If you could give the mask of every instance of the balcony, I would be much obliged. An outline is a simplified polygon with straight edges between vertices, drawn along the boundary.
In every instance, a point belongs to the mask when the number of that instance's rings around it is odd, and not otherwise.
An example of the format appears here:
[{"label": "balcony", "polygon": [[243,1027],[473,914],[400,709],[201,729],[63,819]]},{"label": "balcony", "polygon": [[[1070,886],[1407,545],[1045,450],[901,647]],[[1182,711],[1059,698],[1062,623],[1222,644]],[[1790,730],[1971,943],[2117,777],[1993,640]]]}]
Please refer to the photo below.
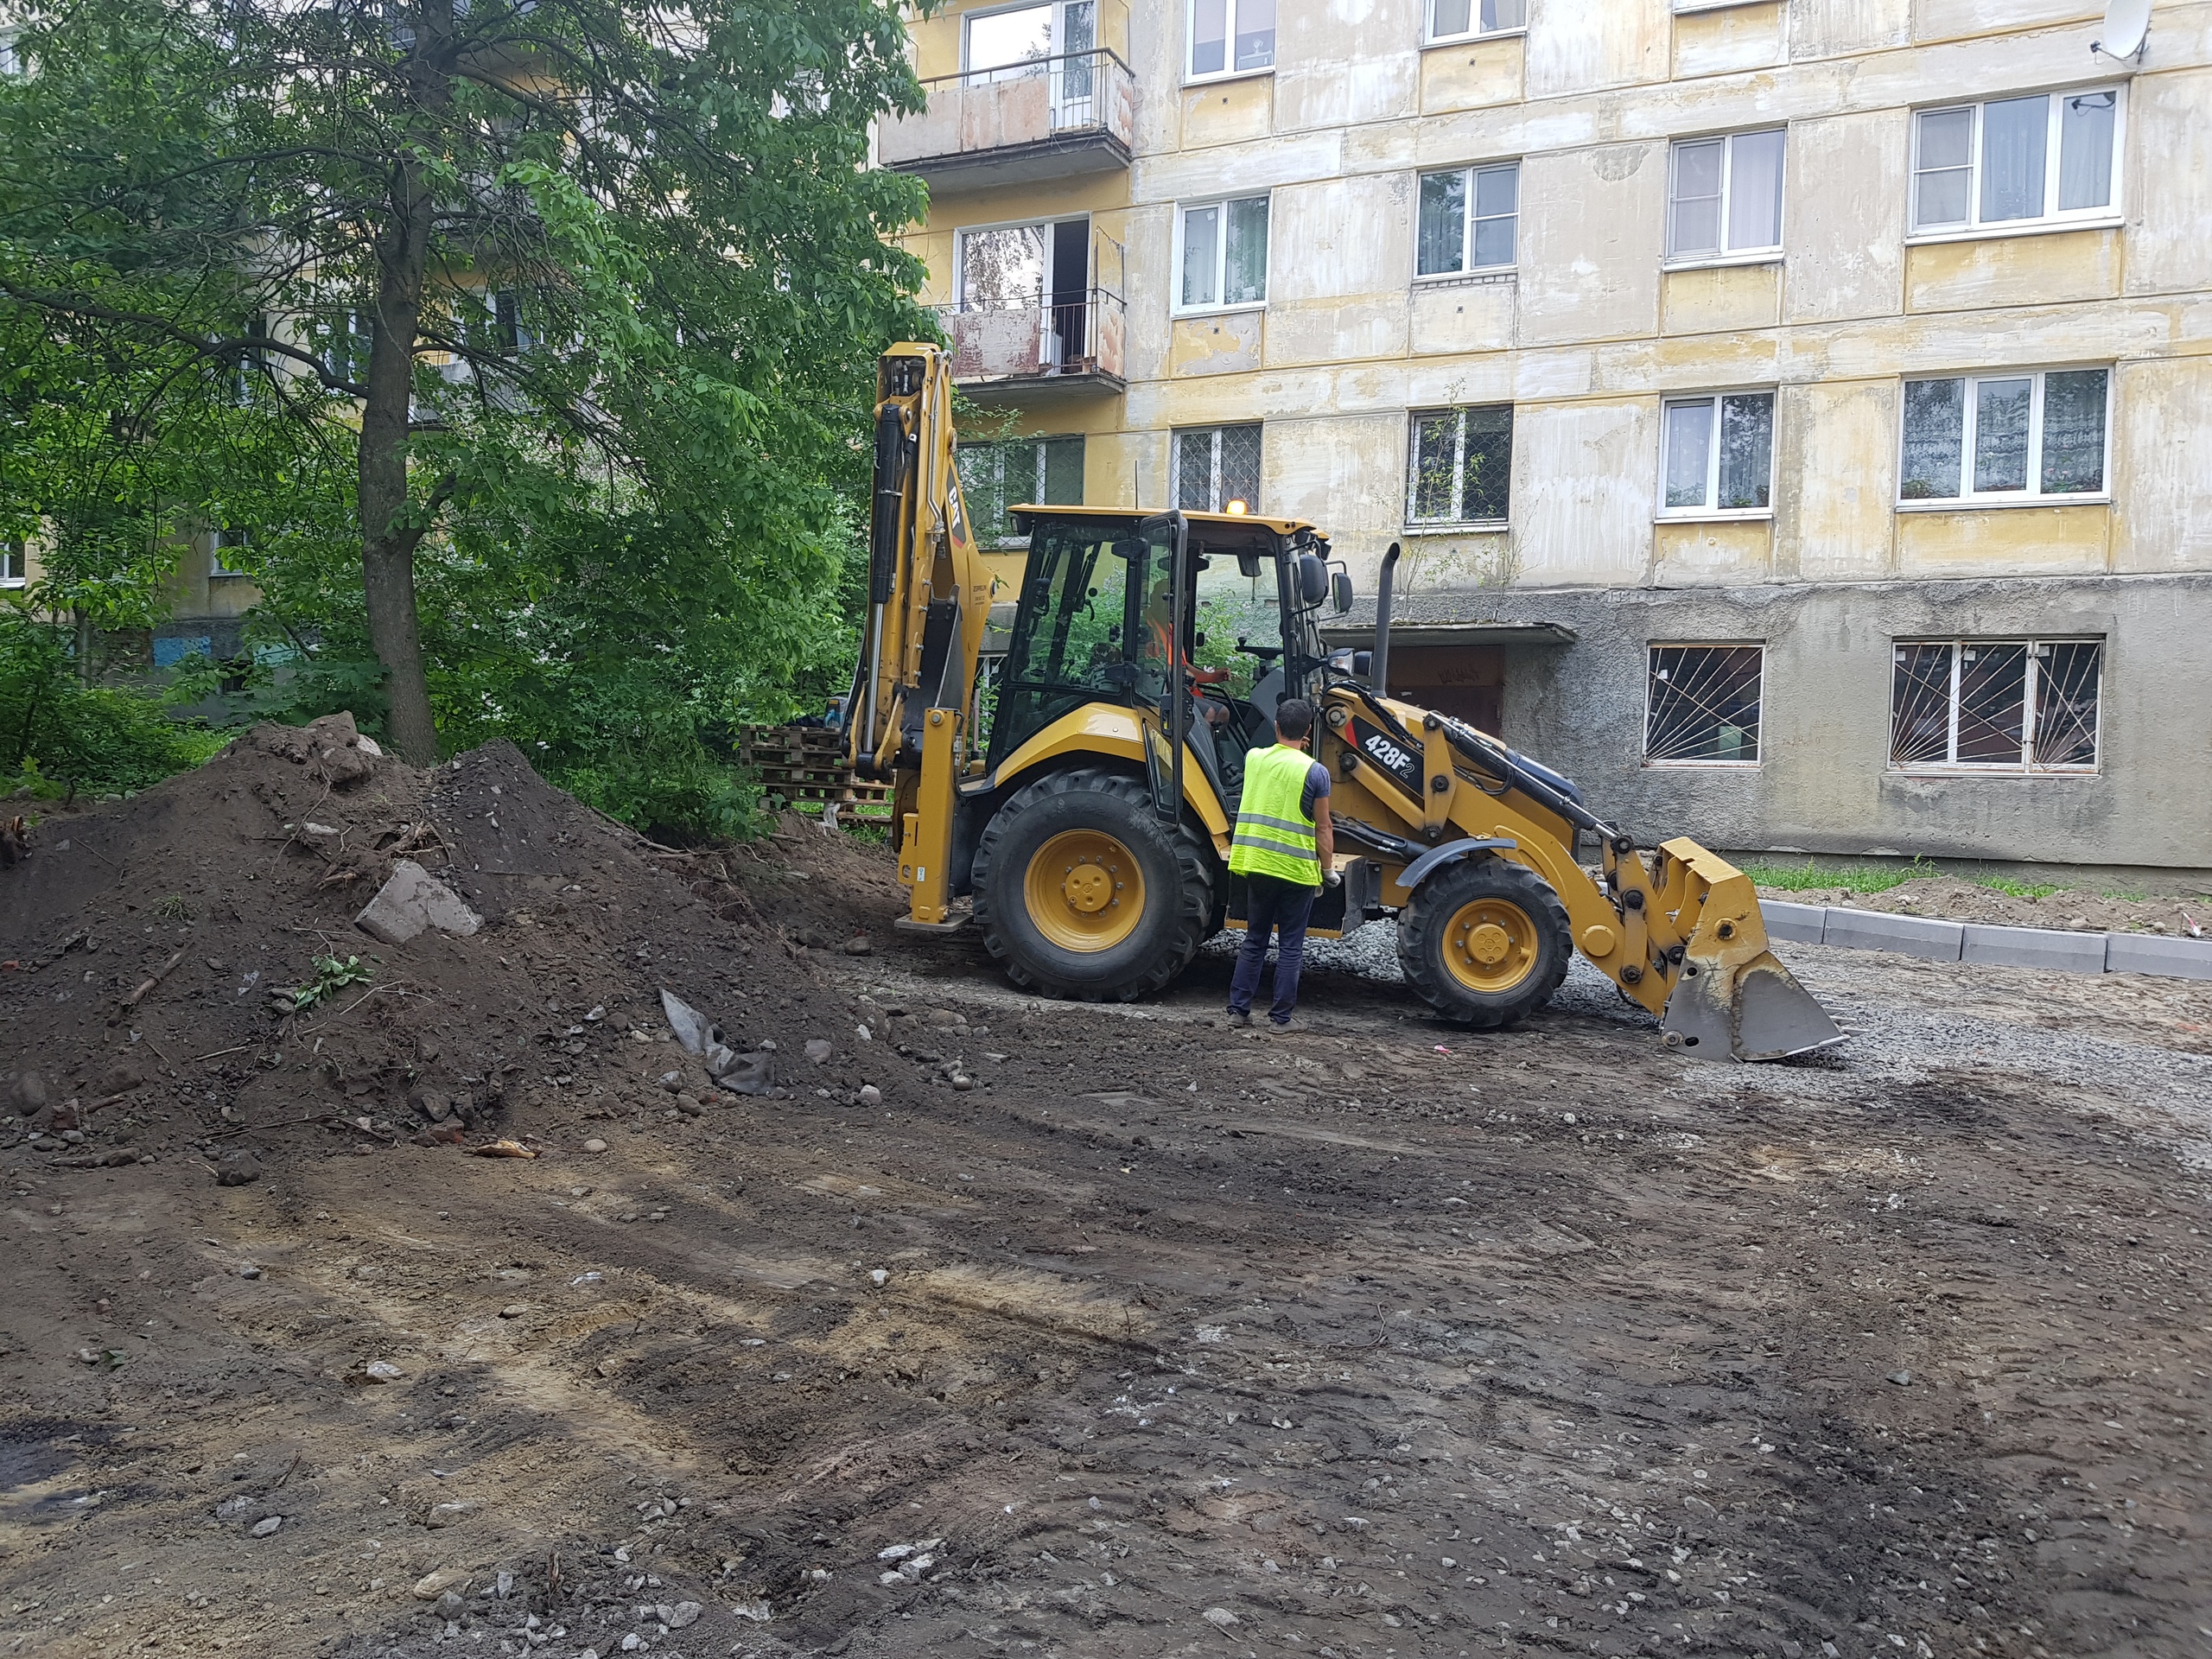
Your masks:
[{"label": "balcony", "polygon": [[1128,67],[1112,49],[1100,48],[995,68],[969,71],[925,80],[928,105],[918,115],[885,122],[878,131],[878,155],[882,166],[921,175],[934,189],[949,189],[1055,180],[1128,168],[1134,134],[1134,80]]},{"label": "balcony", "polygon": [[1033,401],[1039,394],[1117,395],[1124,390],[1125,306],[1120,296],[1096,287],[1077,297],[1050,302],[983,308],[944,307],[939,314],[952,346],[955,383],[980,401],[1002,396]]}]

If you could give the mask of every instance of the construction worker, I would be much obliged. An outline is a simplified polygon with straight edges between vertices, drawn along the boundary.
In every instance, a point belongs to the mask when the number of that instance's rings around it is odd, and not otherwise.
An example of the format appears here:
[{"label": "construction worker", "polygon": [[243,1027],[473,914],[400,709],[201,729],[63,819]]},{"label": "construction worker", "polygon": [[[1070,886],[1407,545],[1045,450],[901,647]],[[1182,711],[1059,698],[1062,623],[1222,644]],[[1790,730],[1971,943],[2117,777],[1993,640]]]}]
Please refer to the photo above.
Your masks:
[{"label": "construction worker", "polygon": [[1241,802],[1228,868],[1246,881],[1246,933],[1231,982],[1228,1014],[1231,1027],[1248,1027],[1272,931],[1280,939],[1270,1020],[1275,1030],[1293,1028],[1306,925],[1326,871],[1333,880],[1333,836],[1328,801],[1330,781],[1327,769],[1306,753],[1315,715],[1312,705],[1303,699],[1287,698],[1277,705],[1274,746],[1247,755]]}]

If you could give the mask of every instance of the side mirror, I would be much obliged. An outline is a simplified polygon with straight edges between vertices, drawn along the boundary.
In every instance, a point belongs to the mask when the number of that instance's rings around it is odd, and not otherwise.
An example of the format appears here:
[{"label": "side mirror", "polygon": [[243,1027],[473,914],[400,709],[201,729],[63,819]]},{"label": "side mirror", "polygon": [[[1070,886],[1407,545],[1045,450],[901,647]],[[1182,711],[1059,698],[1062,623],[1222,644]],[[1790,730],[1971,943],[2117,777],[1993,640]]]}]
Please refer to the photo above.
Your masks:
[{"label": "side mirror", "polygon": [[1197,631],[1193,636],[1194,648],[1202,649],[1208,644],[1207,634],[1203,631]]},{"label": "side mirror", "polygon": [[1305,607],[1318,606],[1329,597],[1331,588],[1331,574],[1325,563],[1319,556],[1308,552],[1298,556],[1297,585],[1300,604]]},{"label": "side mirror", "polygon": [[1339,570],[1333,573],[1332,587],[1334,613],[1340,615],[1350,612],[1354,601],[1354,591],[1352,583],[1348,573]]}]

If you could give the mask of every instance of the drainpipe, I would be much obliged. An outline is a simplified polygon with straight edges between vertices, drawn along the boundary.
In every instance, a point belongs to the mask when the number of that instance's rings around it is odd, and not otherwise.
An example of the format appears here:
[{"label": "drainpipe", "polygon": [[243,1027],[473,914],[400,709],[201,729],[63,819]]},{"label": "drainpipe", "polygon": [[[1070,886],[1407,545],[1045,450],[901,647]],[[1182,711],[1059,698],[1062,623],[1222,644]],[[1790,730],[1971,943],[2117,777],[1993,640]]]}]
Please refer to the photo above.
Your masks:
[{"label": "drainpipe", "polygon": [[1370,681],[1372,690],[1378,697],[1388,696],[1388,667],[1395,571],[1402,553],[1400,543],[1392,543],[1381,564],[1377,591],[1374,643],[1370,662]]}]

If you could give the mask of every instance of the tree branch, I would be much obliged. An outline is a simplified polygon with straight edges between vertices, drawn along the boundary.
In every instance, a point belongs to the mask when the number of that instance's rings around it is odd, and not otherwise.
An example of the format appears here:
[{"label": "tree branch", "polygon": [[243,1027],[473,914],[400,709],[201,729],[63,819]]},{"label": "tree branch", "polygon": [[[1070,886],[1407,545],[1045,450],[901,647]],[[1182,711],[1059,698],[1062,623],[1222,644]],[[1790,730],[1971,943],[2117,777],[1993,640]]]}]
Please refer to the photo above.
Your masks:
[{"label": "tree branch", "polygon": [[0,292],[41,312],[150,329],[173,342],[189,348],[200,356],[219,362],[235,362],[256,356],[276,355],[304,366],[327,389],[357,397],[366,397],[365,387],[333,374],[318,357],[270,336],[243,336],[208,340],[158,315],[120,309],[77,296],[48,293],[25,287],[0,275]]}]

